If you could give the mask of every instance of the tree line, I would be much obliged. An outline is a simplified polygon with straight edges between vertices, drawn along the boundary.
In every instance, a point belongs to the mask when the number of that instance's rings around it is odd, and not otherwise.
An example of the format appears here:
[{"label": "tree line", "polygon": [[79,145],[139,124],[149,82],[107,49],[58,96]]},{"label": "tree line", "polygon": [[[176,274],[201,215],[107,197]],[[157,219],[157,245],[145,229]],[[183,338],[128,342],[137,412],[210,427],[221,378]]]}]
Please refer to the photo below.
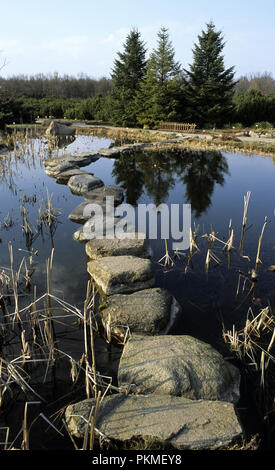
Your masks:
[{"label": "tree line", "polygon": [[38,116],[42,118],[47,117],[86,120],[107,121],[117,126],[138,127],[157,127],[161,121],[170,121],[196,123],[199,128],[204,128],[231,126],[248,126],[265,121],[266,126],[275,124],[275,81],[270,73],[256,74],[235,79],[234,67],[225,68],[223,52],[225,42],[221,31],[217,31],[214,22],[209,22],[199,35],[193,49],[193,62],[186,69],[175,59],[175,51],[167,28],[161,27],[158,33],[156,46],[147,59],[147,49],[139,31],[135,27],[130,31],[123,45],[123,50],[118,52],[111,71],[111,78],[103,77],[97,80],[84,75],[78,77],[40,74],[33,76],[16,76],[5,79],[0,77],[0,126],[10,122],[34,122]]},{"label": "tree line", "polygon": [[28,76],[24,75],[14,76],[5,79],[0,77],[0,84],[1,88],[5,88],[6,92],[12,95],[22,95],[26,97],[37,98],[43,98],[49,96],[59,98],[78,98],[83,99],[100,94],[104,96],[110,92],[112,85],[111,79],[104,77],[97,80],[82,74],[77,77],[66,75],[61,76],[57,73],[52,74],[37,74],[33,76]]}]

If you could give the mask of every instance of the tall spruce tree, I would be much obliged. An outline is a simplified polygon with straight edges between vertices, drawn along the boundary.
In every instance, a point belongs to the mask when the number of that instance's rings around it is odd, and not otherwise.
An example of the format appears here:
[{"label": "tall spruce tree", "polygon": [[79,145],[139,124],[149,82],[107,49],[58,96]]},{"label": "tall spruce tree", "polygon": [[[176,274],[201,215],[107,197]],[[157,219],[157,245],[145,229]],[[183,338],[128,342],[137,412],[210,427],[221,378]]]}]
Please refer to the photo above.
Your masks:
[{"label": "tall spruce tree", "polygon": [[132,126],[136,125],[135,98],[145,74],[146,64],[146,50],[140,34],[137,29],[132,29],[126,39],[123,52],[118,52],[118,57],[115,61],[112,73],[113,89],[111,95],[111,119],[114,124],[125,126]]},{"label": "tall spruce tree", "polygon": [[175,52],[172,43],[169,38],[168,28],[161,27],[158,33],[158,39],[157,48],[153,50],[153,51],[150,57],[150,66],[153,73],[157,82],[162,85],[167,84],[168,81],[173,78],[180,73],[181,67],[179,63],[175,61]]},{"label": "tall spruce tree", "polygon": [[186,91],[188,103],[189,114],[189,118],[194,121],[200,126],[210,125],[213,126],[220,126],[229,120],[232,109],[232,104],[233,90],[235,85],[234,78],[234,66],[225,70],[224,59],[222,53],[224,46],[223,38],[220,31],[215,31],[215,26],[212,21],[207,25],[207,30],[202,32],[198,37],[198,41],[193,50],[193,63],[190,67],[190,71],[186,70],[187,76],[187,82]]},{"label": "tall spruce tree", "polygon": [[153,50],[148,61],[146,71],[146,76],[137,97],[138,117],[139,124],[152,126],[156,125],[159,121],[166,120],[176,120],[179,115],[179,110],[181,98],[181,89],[182,81],[180,76],[181,66],[175,59],[175,52],[172,43],[169,38],[168,28],[161,27],[158,33],[158,37],[157,48]]}]

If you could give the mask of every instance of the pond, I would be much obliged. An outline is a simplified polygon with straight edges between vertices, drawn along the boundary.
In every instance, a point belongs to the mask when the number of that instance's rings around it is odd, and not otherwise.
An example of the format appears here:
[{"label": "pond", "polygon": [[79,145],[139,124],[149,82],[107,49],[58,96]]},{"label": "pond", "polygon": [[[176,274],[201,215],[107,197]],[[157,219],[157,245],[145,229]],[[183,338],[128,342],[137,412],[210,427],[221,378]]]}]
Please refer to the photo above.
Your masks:
[{"label": "pond", "polygon": [[[156,271],[156,286],[165,287],[175,296],[183,310],[173,329],[173,334],[189,334],[209,343],[224,352],[223,330],[243,327],[250,307],[256,316],[263,307],[275,305],[275,274],[270,267],[275,265],[275,184],[275,162],[271,157],[249,156],[212,151],[204,152],[175,150],[167,152],[138,152],[118,159],[102,158],[86,167],[85,171],[91,171],[107,185],[112,184],[119,185],[124,189],[126,202],[136,207],[140,204],[192,204],[192,229],[197,245],[192,254],[187,250],[175,256],[172,249],[172,240],[168,240],[168,249],[173,264],[163,266],[158,262],[165,254],[164,239],[151,240],[151,244]],[[70,212],[84,199],[80,196],[73,195],[68,187],[47,176],[44,170],[43,159],[52,157],[46,140],[34,138],[24,145],[18,142],[17,157],[12,151],[7,158],[0,156],[0,219],[1,223],[0,268],[8,270],[10,265],[9,241],[13,247],[14,265],[18,268],[23,257],[33,254],[31,285],[29,289],[29,298],[33,293],[33,286],[37,287],[37,295],[46,291],[46,261],[51,255],[53,246],[52,293],[81,310],[85,299],[88,278],[85,245],[73,240],[73,233],[80,227],[68,219]],[[101,373],[114,377],[121,350],[114,346],[110,347],[98,338],[96,342],[97,365]],[[59,150],[59,154],[92,151],[111,146],[112,140],[86,136],[77,136],[74,142]],[[58,214],[56,227],[53,234],[46,225],[41,232],[37,231],[37,220],[49,197]],[[251,283],[251,273],[254,268],[260,235],[266,218],[267,222],[262,240],[257,282]],[[67,350],[78,360],[81,354],[78,340],[70,336],[64,340]],[[239,248],[241,237],[244,206],[244,196],[251,192],[248,207],[246,228],[241,252]],[[33,234],[31,241],[23,232],[22,205]],[[234,231],[233,248],[229,255],[225,248],[230,234],[229,224]],[[205,262],[210,245],[212,256],[208,267]],[[209,235],[212,231],[215,235],[215,242],[209,245]],[[28,302],[28,294],[23,293],[22,302]]]}]

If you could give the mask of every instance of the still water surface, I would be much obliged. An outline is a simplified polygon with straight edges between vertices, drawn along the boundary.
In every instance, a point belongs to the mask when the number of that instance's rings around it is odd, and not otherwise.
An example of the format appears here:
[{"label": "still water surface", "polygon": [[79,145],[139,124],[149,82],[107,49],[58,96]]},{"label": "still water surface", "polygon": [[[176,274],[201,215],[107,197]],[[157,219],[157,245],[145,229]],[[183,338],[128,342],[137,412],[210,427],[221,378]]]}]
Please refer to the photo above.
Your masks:
[{"label": "still water surface", "polygon": [[[274,274],[267,268],[275,263],[275,219],[274,215],[275,201],[275,166],[273,158],[214,152],[189,152],[140,153],[114,160],[103,158],[85,168],[103,180],[106,185],[113,184],[122,186],[125,191],[125,202],[136,206],[140,203],[169,204],[190,203],[192,208],[192,227],[198,229],[197,242],[200,252],[194,255],[191,263],[187,266],[187,256],[181,256],[172,270],[164,270],[157,262],[165,253],[164,241],[160,239],[151,241],[157,272],[157,285],[170,289],[183,307],[182,318],[177,326],[179,334],[186,332],[216,343],[216,331],[211,328],[222,321],[231,323],[242,319],[246,313],[245,307],[251,304],[251,300],[235,310],[243,299],[235,297],[240,268],[247,276],[255,261],[259,237],[266,215],[268,219],[262,242],[260,276],[254,294],[258,304],[266,307],[268,301],[273,305],[275,296]],[[33,141],[33,150],[20,161],[11,158],[10,165],[5,165],[3,156],[0,169],[0,213],[2,242],[0,246],[1,266],[9,266],[8,241],[12,242],[16,264],[20,262],[27,249],[22,229],[21,204],[26,208],[31,225],[35,229],[40,204],[44,207],[48,192],[54,206],[60,213],[53,243],[47,230],[33,242],[32,248],[38,252],[33,280],[42,289],[45,282],[45,260],[49,257],[54,244],[53,287],[57,295],[78,306],[82,305],[85,296],[87,279],[85,250],[83,245],[73,240],[73,232],[80,227],[68,219],[70,212],[84,199],[80,196],[73,195],[67,186],[59,184],[45,174],[43,163],[36,150],[39,141]],[[207,240],[202,236],[214,230],[216,237],[226,242],[229,234],[228,226],[231,219],[234,232],[234,247],[239,248],[243,211],[243,197],[251,190],[243,252],[251,261],[240,257],[238,250],[233,250],[229,267],[222,243],[216,242],[213,249],[221,264],[212,261],[207,275],[205,268],[205,262],[208,246]],[[77,135],[76,141],[66,147],[66,153],[96,150],[111,145],[111,140]],[[4,222],[9,213],[13,224],[5,229]],[[172,257],[172,239],[167,244]]]},{"label": "still water surface", "polygon": [[[151,241],[156,272],[156,285],[169,289],[182,306],[182,313],[173,329],[175,334],[189,334],[212,344],[222,350],[222,327],[231,329],[233,324],[243,326],[249,306],[257,313],[262,306],[275,305],[275,274],[267,268],[275,263],[275,219],[274,215],[275,201],[275,162],[271,157],[249,156],[217,152],[175,152],[137,154],[114,160],[103,158],[85,168],[93,173],[107,185],[114,184],[122,186],[125,191],[125,202],[136,206],[140,203],[169,204],[190,203],[192,208],[192,229],[197,228],[197,244],[200,250],[188,262],[188,252],[183,253],[178,259],[174,259],[175,267],[168,269],[157,263],[165,252],[164,241],[159,239]],[[9,266],[8,242],[12,243],[16,267],[28,250],[22,229],[22,218],[19,205],[24,205],[30,223],[35,230],[39,206],[44,204],[48,194],[59,213],[57,230],[52,238],[46,228],[33,242],[31,249],[36,252],[32,282],[43,293],[46,288],[46,262],[54,245],[53,291],[55,295],[82,309],[86,293],[87,276],[85,246],[73,240],[73,232],[80,227],[68,219],[70,212],[83,200],[81,196],[73,195],[67,186],[58,184],[44,173],[43,159],[47,153],[47,143],[34,139],[30,147],[16,160],[12,154],[8,163],[0,156],[0,218],[1,224],[0,265],[2,269]],[[260,257],[262,262],[259,271],[259,279],[249,294],[250,282],[236,295],[240,272],[249,278],[251,270],[254,266],[258,243],[265,217],[269,220],[264,233]],[[231,219],[234,232],[233,250],[229,261],[222,243],[216,241],[212,250],[221,263],[211,262],[207,273],[205,267],[205,261],[209,244],[204,235],[214,231],[217,238],[226,242],[229,237],[229,223]],[[73,153],[96,150],[111,145],[111,140],[84,136],[77,136],[74,142],[59,152]],[[99,366],[102,373],[113,374],[112,358],[103,344],[99,342]],[[240,256],[239,248],[243,211],[243,197],[251,190],[243,249],[244,258]],[[77,347],[73,341],[67,344],[68,350],[77,352]],[[172,258],[171,239],[168,243],[169,252]],[[9,227],[4,227],[7,220],[12,220]]]}]

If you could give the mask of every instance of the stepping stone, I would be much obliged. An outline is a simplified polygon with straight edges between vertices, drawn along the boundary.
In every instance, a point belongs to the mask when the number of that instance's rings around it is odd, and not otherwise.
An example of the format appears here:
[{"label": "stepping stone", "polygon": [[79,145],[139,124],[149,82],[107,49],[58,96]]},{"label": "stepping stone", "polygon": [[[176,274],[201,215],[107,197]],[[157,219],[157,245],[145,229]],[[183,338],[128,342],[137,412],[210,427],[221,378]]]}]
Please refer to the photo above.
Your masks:
[{"label": "stepping stone", "polygon": [[74,167],[74,168],[59,172],[59,173],[55,175],[56,179],[59,184],[67,184],[67,183],[71,176],[80,175],[86,174],[93,175],[92,173],[88,173],[81,169],[77,167]]},{"label": "stepping stone", "polygon": [[155,282],[153,265],[150,260],[131,256],[112,256],[108,257],[105,257],[88,262],[88,271],[94,281],[102,290],[104,294],[109,295],[120,293],[129,293],[148,288],[153,287]]},{"label": "stepping stone", "polygon": [[152,144],[140,143],[134,143],[136,144],[131,144],[120,146],[114,146],[107,149],[101,149],[97,152],[101,155],[105,157],[114,158],[118,158],[122,154],[130,154],[137,151],[141,150],[146,146],[150,145]]},{"label": "stepping stone", "polygon": [[110,147],[112,148],[105,149],[101,149],[97,152],[99,152],[101,156],[112,158],[119,158],[121,153],[121,147]]},{"label": "stepping stone", "polygon": [[190,336],[178,336],[174,335],[160,336],[142,336],[134,335],[127,341],[123,351],[118,370],[118,384],[135,384],[139,394],[150,394],[182,396],[195,400],[201,399],[225,401],[237,403],[240,396],[240,374],[238,369],[223,359],[222,355],[210,345]]},{"label": "stepping stone", "polygon": [[114,204],[115,206],[121,204],[124,198],[124,192],[122,188],[118,186],[112,185],[106,185],[83,194],[84,199],[87,201],[92,201],[90,200],[99,201],[105,201],[107,196],[109,197],[113,197],[114,199]]},{"label": "stepping stone", "polygon": [[103,308],[101,307],[100,311],[102,323],[106,331],[110,336],[123,342],[128,328],[131,333],[149,335],[166,334],[172,326],[180,310],[180,306],[173,296],[166,289],[156,288],[152,288],[136,292],[128,295],[122,294],[113,295],[107,298]]},{"label": "stepping stone", "polygon": [[86,166],[93,162],[97,161],[100,157],[97,153],[80,153],[82,154],[74,155],[64,155],[60,157],[54,158],[56,159],[46,160],[44,163],[45,168],[47,168],[52,167],[50,168],[61,166],[59,165],[66,164],[71,165],[71,167],[79,167]]},{"label": "stepping stone", "polygon": [[74,240],[79,242],[81,243],[85,243],[91,239],[91,237],[88,237],[87,234],[86,235],[84,231],[83,233],[83,228],[80,229],[73,233],[73,236]]},{"label": "stepping stone", "polygon": [[[114,212],[114,207],[111,205],[100,200],[90,200],[89,202],[85,201],[80,204],[73,210],[69,216],[68,216],[70,220],[74,221],[74,222],[83,224],[94,216],[95,212],[93,209],[93,204],[98,206],[98,210],[102,210],[103,215],[106,216],[111,216]],[[115,217],[116,219],[120,219],[122,217]]]},{"label": "stepping stone", "polygon": [[103,217],[98,215],[94,215],[85,222],[82,228],[78,230],[73,234],[73,238],[77,241],[82,242],[87,242],[92,240],[104,238],[105,239],[112,238],[114,231],[114,226],[118,223],[121,218],[112,216],[108,213],[103,213]]},{"label": "stepping stone", "polygon": [[[97,414],[96,427],[99,432],[95,434],[100,446],[104,446],[104,439],[99,439],[100,433],[111,441],[108,445],[109,450],[118,443],[125,449],[137,448],[142,449],[162,449],[166,447],[181,450],[215,450],[228,448],[239,438],[243,438],[243,431],[232,404],[228,402],[200,400],[195,401],[180,397],[155,395],[145,396],[127,395],[120,393],[105,397],[100,403]],[[96,403],[96,399],[88,399],[68,406],[65,412],[65,420],[71,434],[77,438],[84,438],[91,411]],[[150,359],[150,351],[146,352]]]},{"label": "stepping stone", "polygon": [[86,243],[86,252],[87,256],[91,259],[96,259],[107,256],[119,256],[128,255],[140,257],[145,258],[149,258],[152,256],[152,252],[145,234],[139,233],[125,233],[122,238],[118,238],[110,239],[106,238],[100,239],[93,239]]},{"label": "stepping stone", "polygon": [[68,182],[68,186],[72,192],[72,193],[77,194],[82,194],[93,189],[104,185],[104,183],[98,178],[92,175],[88,174],[84,174],[82,175],[76,175],[71,177]]},{"label": "stepping stone", "polygon": [[54,165],[50,165],[45,168],[45,171],[47,175],[53,177],[57,177],[60,173],[71,170],[80,171],[79,167],[75,166],[71,163],[67,161],[62,161],[58,164]]},{"label": "stepping stone", "polygon": [[97,161],[100,157],[101,156],[97,153],[82,153],[71,156],[68,156],[67,159],[70,162],[80,167],[86,166]]}]

